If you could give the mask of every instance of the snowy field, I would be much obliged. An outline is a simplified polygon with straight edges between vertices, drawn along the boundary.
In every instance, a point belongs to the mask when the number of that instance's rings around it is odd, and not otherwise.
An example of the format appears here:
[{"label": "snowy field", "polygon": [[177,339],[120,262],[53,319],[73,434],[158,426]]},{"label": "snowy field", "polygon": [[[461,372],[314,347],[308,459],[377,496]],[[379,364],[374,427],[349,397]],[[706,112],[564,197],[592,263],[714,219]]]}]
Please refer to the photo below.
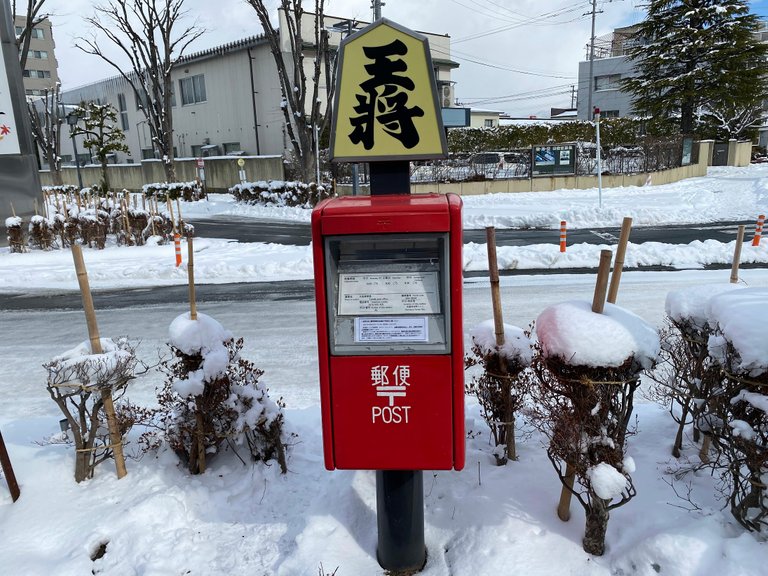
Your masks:
[{"label": "snowy field", "polygon": [[[128,476],[118,481],[109,462],[98,467],[95,479],[75,484],[73,447],[45,441],[58,432],[61,414],[46,392],[43,363],[88,338],[81,310],[0,311],[0,385],[4,391],[0,424],[21,488],[21,499],[14,504],[0,480],[0,573],[12,576],[78,576],[91,573],[119,576],[224,575],[315,575],[319,573],[353,576],[383,574],[376,561],[375,478],[371,471],[326,471],[323,466],[313,301],[200,303],[198,307],[245,341],[244,356],[263,369],[272,394],[285,398],[287,427],[298,436],[289,451],[288,474],[281,477],[276,466],[244,465],[230,453],[214,460],[205,475],[190,477],[170,452],[140,456],[135,440],[127,446]],[[718,497],[716,477],[676,473],[697,458],[698,448],[688,438],[680,461],[669,455],[676,426],[667,412],[641,396],[636,399],[637,434],[629,439],[628,454],[636,461],[637,498],[611,514],[605,556],[594,558],[581,549],[585,515],[575,501],[570,522],[562,523],[555,514],[560,487],[539,437],[519,422],[518,461],[496,468],[488,432],[475,399],[467,398],[467,428],[480,433],[467,440],[467,466],[462,472],[424,472],[427,575],[624,576],[757,576],[766,573],[767,545],[739,527]],[[709,176],[667,186],[603,190],[603,210],[597,209],[596,190],[465,198],[466,221],[474,227],[531,225],[557,227],[563,217],[576,226],[619,226],[624,216],[633,216],[636,225],[753,219],[768,208],[768,168],[754,167],[743,169],[713,169]],[[195,274],[202,283],[307,278],[311,276],[311,254],[307,248],[239,244],[201,238],[196,241]],[[184,271],[174,269],[172,247],[86,249],[85,257],[93,290],[140,284],[146,286],[184,282]],[[507,276],[501,280],[505,322],[526,328],[548,305],[575,299],[592,301],[594,275]],[[665,296],[672,290],[728,281],[729,271],[685,270],[673,272],[626,272],[616,302],[657,327],[663,322]],[[0,250],[0,291],[45,290],[55,302],[55,292],[76,289],[77,283],[68,251],[14,255]],[[126,335],[138,342],[141,359],[152,365],[167,350],[168,326],[187,307],[181,301],[177,305],[97,311],[102,336]],[[734,242],[653,247],[672,266],[695,269],[715,254],[729,262]],[[465,282],[465,332],[492,316],[488,280],[475,279]],[[261,218],[307,219],[305,212],[237,207],[225,201],[185,206],[187,216],[229,212]],[[151,406],[162,375],[153,371],[131,383],[127,396],[135,403]],[[768,268],[743,270],[739,278],[744,286],[768,288]],[[766,239],[758,249],[745,244],[741,259],[766,262]],[[481,270],[485,247],[466,249],[466,267]],[[557,245],[524,247],[537,259],[556,258]],[[599,246],[579,257],[591,268],[596,265]],[[629,244],[627,264],[650,246]],[[106,554],[93,562],[90,557],[106,542]]]}]

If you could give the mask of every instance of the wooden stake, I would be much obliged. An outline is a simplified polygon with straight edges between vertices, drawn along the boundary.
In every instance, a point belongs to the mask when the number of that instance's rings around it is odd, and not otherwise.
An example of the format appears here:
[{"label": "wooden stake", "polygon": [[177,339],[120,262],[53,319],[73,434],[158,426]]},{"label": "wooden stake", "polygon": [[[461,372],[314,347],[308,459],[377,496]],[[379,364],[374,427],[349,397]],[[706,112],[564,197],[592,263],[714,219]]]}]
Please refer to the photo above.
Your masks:
[{"label": "wooden stake", "polygon": [[142,189],[141,195],[142,205],[142,209],[145,210],[147,209],[146,204],[146,198],[145,193]]},{"label": "wooden stake", "polygon": [[176,222],[174,218],[173,209],[172,204],[170,198],[167,198],[167,207],[169,211],[169,213],[170,219],[172,223],[173,235],[177,234],[177,231]]},{"label": "wooden stake", "polygon": [[190,305],[190,320],[197,320],[194,275],[194,260],[193,256],[194,252],[193,247],[193,239],[191,236],[187,238],[188,250],[188,264],[187,268],[188,272],[189,297]]},{"label": "wooden stake", "polygon": [[155,219],[156,213],[157,212],[153,210],[153,205],[150,197],[150,213],[152,228],[152,235],[156,237]]},{"label": "wooden stake", "polygon": [[20,496],[20,491],[5,444],[1,431],[0,433],[0,462],[13,502],[17,501]]},{"label": "wooden stake", "polygon": [[566,474],[564,480],[566,486],[563,486],[561,493],[557,511],[558,516],[561,521],[566,522],[570,520],[570,503],[572,495],[571,489],[572,490],[575,480],[575,470],[571,464],[566,464]]},{"label": "wooden stake", "polygon": [[[597,280],[592,305],[592,312],[601,314],[603,313],[606,295],[612,255],[611,250],[601,250],[600,257]],[[558,517],[563,521],[568,521],[570,517],[570,503],[572,495],[572,490],[575,480],[575,471],[571,463],[566,463],[566,474],[563,480],[564,484],[561,493],[557,511]]]},{"label": "wooden stake", "polygon": [[744,236],[745,234],[745,225],[739,225],[738,228],[737,237],[735,246],[730,279],[730,283],[738,283],[739,279],[739,273],[740,259]]},{"label": "wooden stake", "polygon": [[10,206],[12,214],[12,215],[15,219],[16,215],[15,210],[12,202],[11,201]]},{"label": "wooden stake", "polygon": [[37,198],[34,198],[33,200],[35,215],[38,216],[39,214],[39,203]]},{"label": "wooden stake", "polygon": [[[95,312],[86,269],[80,245],[72,244],[72,252],[79,285],[81,292],[89,335],[92,354],[101,354],[102,350]],[[101,388],[101,395],[108,426],[111,446],[113,450],[118,478],[124,477],[127,473],[123,451],[122,440],[118,425],[110,388]]]},{"label": "wooden stake", "polygon": [[181,207],[179,198],[176,199],[177,211],[177,217],[178,223],[179,233],[183,235],[184,233],[184,229],[182,215]]},{"label": "wooden stake", "polygon": [[[494,322],[495,341],[497,348],[501,348],[505,342],[503,315],[500,292],[500,282],[499,278],[495,234],[495,228],[491,226],[486,228],[488,261]],[[516,460],[516,450],[514,432],[514,415],[512,409],[510,383],[507,377],[506,364],[502,359],[499,363],[499,369],[503,382],[502,389],[504,396],[504,430],[505,448],[507,460]]]},{"label": "wooden stake", "polygon": [[610,281],[610,286],[608,291],[607,302],[615,304],[619,287],[622,272],[625,258],[626,249],[631,229],[632,221],[632,217],[625,217],[623,221],[619,241],[616,252],[616,256]]},{"label": "wooden stake", "polygon": [[596,313],[602,314],[604,307],[606,296],[612,255],[611,251],[606,249],[600,251],[600,259],[596,284],[592,306],[592,311]]},{"label": "wooden stake", "polygon": [[495,227],[486,227],[487,243],[487,249],[493,311],[495,336],[497,346],[503,346],[504,342],[503,313],[501,307],[500,288],[500,282],[498,270],[496,245],[495,236]]}]

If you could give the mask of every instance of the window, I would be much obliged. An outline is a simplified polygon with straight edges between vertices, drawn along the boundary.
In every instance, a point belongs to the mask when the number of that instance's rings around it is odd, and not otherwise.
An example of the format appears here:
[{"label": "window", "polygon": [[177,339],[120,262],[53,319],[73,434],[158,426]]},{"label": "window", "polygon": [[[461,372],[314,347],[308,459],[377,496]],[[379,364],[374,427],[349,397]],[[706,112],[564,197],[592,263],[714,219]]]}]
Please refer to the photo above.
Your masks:
[{"label": "window", "polygon": [[127,107],[125,95],[122,93],[118,93],[118,109],[121,123],[121,127],[123,131],[128,131],[129,127]]},{"label": "window", "polygon": [[182,105],[194,104],[206,101],[206,92],[205,88],[204,75],[196,75],[191,77],[180,79],[179,83],[181,95]]},{"label": "window", "polygon": [[142,148],[141,151],[141,158],[145,160],[149,159],[153,159],[155,158],[154,149],[152,148]]},{"label": "window", "polygon": [[224,143],[223,145],[224,149],[224,153],[227,154],[234,152],[238,152],[242,150],[242,149],[239,142],[230,142],[228,143]]},{"label": "window", "polygon": [[23,29],[21,26],[15,26],[15,32],[16,36],[22,35]]},{"label": "window", "polygon": [[147,94],[142,91],[140,94],[135,93],[135,98],[136,110],[140,110],[143,106],[146,110],[148,102]]},{"label": "window", "polygon": [[43,29],[39,28],[33,28],[31,31],[31,38],[42,39],[46,38],[45,37]]},{"label": "window", "polygon": [[50,78],[52,73],[48,70],[32,70],[26,69],[22,72],[24,77],[39,78]]},{"label": "window", "polygon": [[601,110],[601,118],[605,119],[606,118],[618,118],[619,116],[619,110]]},{"label": "window", "polygon": [[48,53],[47,51],[39,50],[31,50],[30,49],[29,54],[32,58],[39,59],[48,59]]},{"label": "window", "polygon": [[484,122],[484,127],[488,128],[492,128],[494,126],[493,119],[485,119]]},{"label": "window", "polygon": [[202,157],[202,145],[192,145],[191,148],[192,156],[197,158]]},{"label": "window", "polygon": [[612,75],[596,76],[594,79],[594,87],[595,91],[604,90],[614,89],[618,89],[621,78],[621,74],[610,74]]}]

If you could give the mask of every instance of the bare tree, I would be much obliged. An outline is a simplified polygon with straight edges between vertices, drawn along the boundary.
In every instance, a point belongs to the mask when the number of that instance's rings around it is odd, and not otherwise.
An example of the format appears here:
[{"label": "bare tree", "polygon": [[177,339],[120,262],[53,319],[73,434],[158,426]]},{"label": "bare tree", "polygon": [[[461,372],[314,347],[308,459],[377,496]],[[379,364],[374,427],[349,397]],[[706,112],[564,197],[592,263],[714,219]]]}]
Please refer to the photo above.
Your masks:
[{"label": "bare tree", "polygon": [[[305,182],[314,181],[317,167],[316,140],[326,128],[331,116],[329,112],[333,98],[334,86],[328,39],[329,35],[324,22],[324,0],[314,0],[314,14],[313,39],[315,51],[314,64],[310,83],[307,78],[304,65],[305,37],[303,27],[305,11],[302,6],[302,0],[280,0],[278,9],[283,11],[285,18],[285,29],[275,29],[270,21],[268,8],[264,0],[246,0],[256,12],[270,46],[276,66],[283,99],[281,103],[287,133],[290,140],[299,178]],[[325,103],[321,102],[318,94],[322,78],[327,89]],[[281,40],[287,42],[288,51],[284,53],[281,49]]]},{"label": "bare tree", "polygon": [[[176,180],[173,159],[172,83],[171,71],[190,45],[206,31],[195,24],[179,27],[180,20],[188,13],[183,8],[184,0],[109,0],[105,5],[97,6],[94,15],[84,19],[97,30],[90,38],[79,38],[76,43],[77,47],[87,53],[98,56],[115,68],[131,87],[149,127],[153,144],[163,159],[167,179],[171,182]],[[105,36],[131,64],[129,70],[118,61],[103,50],[98,40],[98,34]]]},{"label": "bare tree", "polygon": [[[25,21],[20,34],[16,36],[16,44],[19,51],[20,59],[20,68],[24,70],[29,50],[30,43],[32,35],[31,30],[37,25],[48,17],[47,13],[40,13],[41,10],[46,0],[26,0],[26,9],[24,13]],[[11,0],[11,11],[13,15],[17,15],[17,4],[16,0]]]},{"label": "bare tree", "polygon": [[28,100],[27,105],[32,128],[33,136],[41,152],[44,159],[48,164],[54,185],[62,185],[60,147],[61,149],[61,128],[64,121],[64,111],[61,102],[60,85],[58,82],[53,88],[43,90],[43,95],[38,99]]}]

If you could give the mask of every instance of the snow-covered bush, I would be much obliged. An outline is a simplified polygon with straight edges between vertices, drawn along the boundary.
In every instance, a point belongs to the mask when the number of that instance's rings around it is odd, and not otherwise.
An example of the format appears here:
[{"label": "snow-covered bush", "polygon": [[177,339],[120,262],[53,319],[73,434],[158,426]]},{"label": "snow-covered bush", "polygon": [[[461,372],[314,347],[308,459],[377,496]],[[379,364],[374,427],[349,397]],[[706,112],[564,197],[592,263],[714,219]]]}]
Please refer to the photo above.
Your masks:
[{"label": "snow-covered bush", "polygon": [[719,457],[715,465],[721,469],[729,490],[728,503],[735,519],[748,530],[768,534],[768,341],[765,337],[764,327],[768,319],[768,288],[743,288],[712,296],[707,305],[708,322],[715,328],[708,341],[709,356],[721,367],[722,381],[715,391],[704,415],[711,427],[711,432]]},{"label": "snow-covered bush", "polygon": [[[90,342],[86,340],[76,347],[54,358],[44,366],[48,374],[47,390],[64,415],[75,446],[75,480],[79,482],[92,477],[97,465],[113,456],[113,447],[110,441],[104,408],[104,394],[108,393],[114,401],[123,395],[128,384],[133,379],[137,361],[134,348],[125,338],[115,340],[102,338],[100,342],[102,353],[93,354]],[[127,418],[121,418],[118,411],[118,427],[122,436],[130,429],[131,421]]]},{"label": "snow-covered bush", "polygon": [[[659,363],[650,376],[655,383],[649,391],[651,398],[668,407],[670,413],[679,425],[672,449],[672,455],[679,458],[683,443],[685,426],[693,424],[693,441],[698,443],[701,433],[708,434],[707,420],[702,418],[715,390],[720,386],[720,367],[710,359],[707,343],[714,327],[708,323],[706,311],[708,301],[714,295],[737,288],[736,284],[727,283],[696,286],[670,292],[667,296],[665,306],[667,317],[665,328],[661,332],[662,344]],[[701,457],[706,461],[709,440],[705,440]]]},{"label": "snow-covered bush", "polygon": [[160,408],[146,413],[143,419],[154,429],[144,435],[142,441],[147,448],[157,448],[166,442],[193,473],[204,473],[207,459],[228,447],[247,446],[252,458],[265,461],[276,459],[283,473],[287,471],[282,433],[283,423],[282,400],[273,401],[269,396],[266,386],[259,380],[263,373],[250,362],[240,357],[243,341],[237,340],[214,319],[204,314],[198,314],[194,321],[188,313],[177,317],[170,325],[170,346],[174,357],[161,363],[161,368],[166,374],[165,384],[158,394]]},{"label": "snow-covered bush", "polygon": [[147,197],[156,197],[160,201],[181,199],[187,201],[197,201],[205,198],[205,194],[199,183],[194,180],[189,182],[174,182],[170,183],[166,182],[152,183],[143,185],[142,190]]},{"label": "snow-covered bush", "polygon": [[25,241],[24,243],[24,236],[21,217],[13,216],[5,219],[5,223],[7,234],[7,238],[11,252],[16,253],[24,252]]},{"label": "snow-covered bush", "polygon": [[44,250],[48,250],[52,248],[55,240],[55,233],[54,222],[49,220],[44,217],[39,215],[35,215],[30,220],[28,229],[29,233],[29,245]]},{"label": "snow-covered bush", "polygon": [[482,414],[492,433],[495,448],[493,452],[498,465],[506,465],[507,459],[516,459],[515,444],[515,415],[527,400],[532,380],[530,374],[523,371],[531,365],[532,355],[532,343],[528,333],[517,327],[504,323],[504,345],[500,347],[496,344],[494,319],[483,322],[471,329],[470,334],[473,344],[472,349],[473,355],[465,357],[465,368],[480,364],[484,371],[465,385],[466,393],[476,395],[482,409]]},{"label": "snow-covered bush", "polygon": [[626,453],[626,444],[632,412],[634,392],[639,385],[640,372],[653,368],[659,353],[659,338],[655,330],[637,316],[615,305],[606,303],[604,313],[594,313],[589,302],[573,301],[548,307],[535,322],[539,353],[532,363],[539,383],[533,390],[535,404],[531,412],[535,425],[550,440],[546,451],[565,489],[575,496],[586,512],[586,525],[583,543],[585,551],[597,555],[603,555],[609,511],[625,504],[637,494],[631,476],[635,464]]},{"label": "snow-covered bush", "polygon": [[331,196],[331,191],[314,183],[307,184],[294,181],[258,181],[238,184],[228,190],[234,197],[236,201],[251,204],[312,208],[320,201]]}]

